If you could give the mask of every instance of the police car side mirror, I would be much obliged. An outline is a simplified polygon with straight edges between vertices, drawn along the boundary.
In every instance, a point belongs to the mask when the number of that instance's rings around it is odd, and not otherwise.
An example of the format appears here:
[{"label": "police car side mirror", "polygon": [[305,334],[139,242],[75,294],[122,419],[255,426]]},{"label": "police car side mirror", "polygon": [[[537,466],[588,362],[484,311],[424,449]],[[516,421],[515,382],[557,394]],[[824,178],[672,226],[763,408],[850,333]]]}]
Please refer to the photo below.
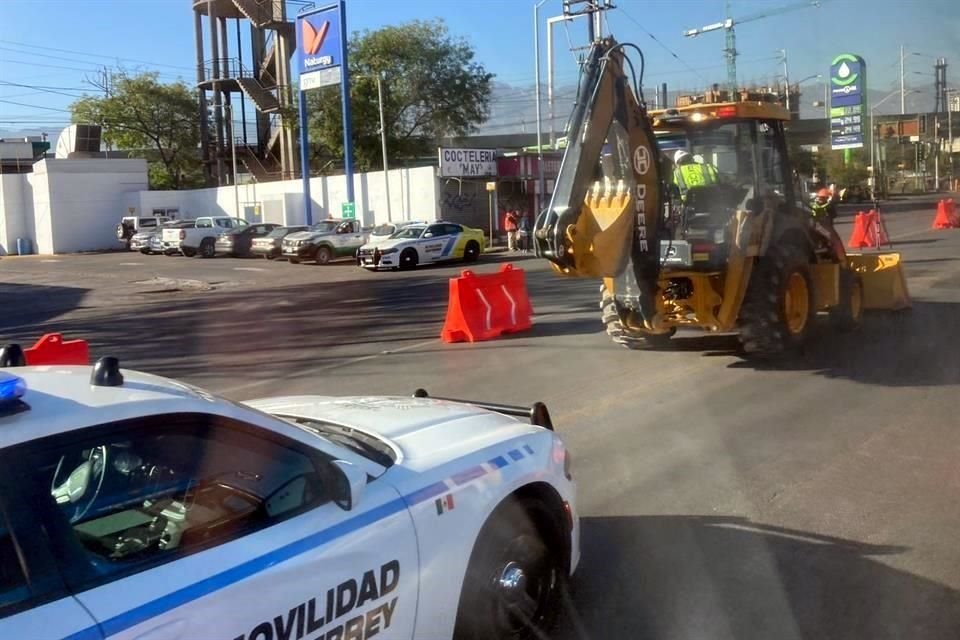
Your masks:
[{"label": "police car side mirror", "polygon": [[333,460],[336,481],[333,490],[333,499],[336,504],[346,511],[352,510],[358,503],[367,484],[367,473],[350,462],[342,460]]}]

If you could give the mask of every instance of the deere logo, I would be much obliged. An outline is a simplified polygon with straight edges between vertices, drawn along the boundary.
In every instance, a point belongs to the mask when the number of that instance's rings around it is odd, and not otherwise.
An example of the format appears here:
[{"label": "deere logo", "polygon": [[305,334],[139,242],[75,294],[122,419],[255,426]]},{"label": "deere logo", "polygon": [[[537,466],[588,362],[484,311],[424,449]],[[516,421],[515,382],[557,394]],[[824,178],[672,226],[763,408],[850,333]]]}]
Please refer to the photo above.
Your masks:
[{"label": "deere logo", "polygon": [[316,55],[322,46],[330,27],[330,21],[324,21],[317,30],[308,20],[304,19],[302,21],[301,45],[306,55]]},{"label": "deere logo", "polygon": [[834,85],[842,87],[851,85],[857,81],[859,74],[851,69],[851,65],[855,65],[859,69],[860,61],[856,56],[849,54],[842,54],[833,59],[832,66],[839,65],[832,76],[831,81]]}]

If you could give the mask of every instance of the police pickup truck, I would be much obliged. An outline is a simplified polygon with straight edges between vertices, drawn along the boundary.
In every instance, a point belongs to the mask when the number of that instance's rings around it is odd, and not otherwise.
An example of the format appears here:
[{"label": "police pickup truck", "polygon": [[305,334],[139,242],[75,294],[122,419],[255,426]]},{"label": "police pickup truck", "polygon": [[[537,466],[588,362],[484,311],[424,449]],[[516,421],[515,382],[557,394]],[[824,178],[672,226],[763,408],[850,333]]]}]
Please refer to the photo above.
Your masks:
[{"label": "police pickup truck", "polygon": [[205,258],[213,258],[216,253],[216,242],[217,238],[230,230],[249,225],[246,221],[238,218],[223,216],[203,216],[195,219],[193,226],[182,228],[167,228],[162,231],[163,252],[167,255],[172,255],[179,252],[188,257],[199,255]]},{"label": "police pickup truck", "polygon": [[565,582],[579,561],[579,529],[569,455],[542,403],[526,408],[430,398],[420,389],[411,397],[279,397],[236,403],[181,382],[120,368],[117,358],[102,358],[93,366],[24,366],[23,350],[8,344],[0,354],[0,444],[0,637],[7,639],[219,639],[223,640],[389,638],[543,638],[555,619]]},{"label": "police pickup truck", "polygon": [[283,238],[281,255],[294,264],[304,261],[313,261],[323,266],[336,258],[354,257],[358,249],[366,243],[368,238],[368,231],[362,229],[360,222],[354,219],[326,219],[312,226],[309,230],[291,234]]}]

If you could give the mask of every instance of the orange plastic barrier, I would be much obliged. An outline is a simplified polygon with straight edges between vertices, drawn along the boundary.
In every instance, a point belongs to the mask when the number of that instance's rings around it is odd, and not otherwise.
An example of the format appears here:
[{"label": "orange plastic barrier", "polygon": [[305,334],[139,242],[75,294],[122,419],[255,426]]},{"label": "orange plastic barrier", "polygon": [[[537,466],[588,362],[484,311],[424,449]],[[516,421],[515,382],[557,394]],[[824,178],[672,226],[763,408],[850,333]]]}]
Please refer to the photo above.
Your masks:
[{"label": "orange plastic barrier", "polygon": [[441,340],[446,343],[489,340],[506,333],[512,333],[529,329],[532,325],[532,308],[527,291],[523,270],[514,268],[512,264],[504,264],[498,272],[490,274],[477,274],[469,270],[464,270],[458,278],[451,278],[449,282],[449,301],[445,323],[441,333]]},{"label": "orange plastic barrier", "polygon": [[44,334],[33,346],[24,350],[27,365],[89,365],[89,347],[87,342],[83,340],[76,340],[64,341],[62,335],[58,333]]},{"label": "orange plastic barrier", "polygon": [[939,229],[956,228],[960,227],[960,218],[957,216],[955,203],[953,199],[942,199],[938,201],[936,216],[933,223],[933,229]]},{"label": "orange plastic barrier", "polygon": [[854,227],[848,242],[848,248],[856,249],[869,248],[879,248],[883,245],[891,245],[886,230],[880,218],[880,213],[874,209],[867,212],[857,212],[855,219]]},{"label": "orange plastic barrier", "polygon": [[854,249],[858,249],[866,247],[867,223],[866,214],[863,212],[858,212],[855,217],[854,226],[848,244],[848,248]]}]

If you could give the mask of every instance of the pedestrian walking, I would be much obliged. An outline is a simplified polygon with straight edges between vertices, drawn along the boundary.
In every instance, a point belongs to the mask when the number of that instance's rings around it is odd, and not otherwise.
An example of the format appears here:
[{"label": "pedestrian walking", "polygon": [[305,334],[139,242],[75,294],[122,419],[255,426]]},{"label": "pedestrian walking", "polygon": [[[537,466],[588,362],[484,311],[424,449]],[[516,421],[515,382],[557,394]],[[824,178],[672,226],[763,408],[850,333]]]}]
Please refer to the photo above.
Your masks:
[{"label": "pedestrian walking", "polygon": [[517,251],[518,220],[519,216],[515,210],[508,210],[506,214],[505,223],[505,229],[507,233],[508,247],[508,251]]},{"label": "pedestrian walking", "polygon": [[518,224],[518,239],[519,249],[524,253],[529,253],[531,249],[530,227],[529,214],[525,210],[521,212]]}]

